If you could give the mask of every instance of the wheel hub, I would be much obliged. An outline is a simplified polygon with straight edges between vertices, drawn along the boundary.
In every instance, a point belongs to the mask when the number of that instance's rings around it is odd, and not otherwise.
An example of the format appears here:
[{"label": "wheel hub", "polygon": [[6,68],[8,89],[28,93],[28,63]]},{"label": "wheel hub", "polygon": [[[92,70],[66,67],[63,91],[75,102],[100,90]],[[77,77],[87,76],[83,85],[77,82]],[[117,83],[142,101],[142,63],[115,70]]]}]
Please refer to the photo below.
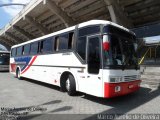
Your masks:
[{"label": "wheel hub", "polygon": [[66,81],[66,87],[67,91],[70,91],[70,82],[68,78]]}]

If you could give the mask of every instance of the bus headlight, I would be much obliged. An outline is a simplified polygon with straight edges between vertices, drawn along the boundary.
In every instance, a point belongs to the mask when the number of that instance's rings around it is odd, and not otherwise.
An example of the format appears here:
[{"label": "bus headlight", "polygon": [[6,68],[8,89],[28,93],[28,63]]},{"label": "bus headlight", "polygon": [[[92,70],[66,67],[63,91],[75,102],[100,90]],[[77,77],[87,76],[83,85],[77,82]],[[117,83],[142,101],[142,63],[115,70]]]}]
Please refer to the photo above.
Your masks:
[{"label": "bus headlight", "polygon": [[118,77],[110,77],[110,82],[122,82],[122,77],[120,77],[116,76]]}]

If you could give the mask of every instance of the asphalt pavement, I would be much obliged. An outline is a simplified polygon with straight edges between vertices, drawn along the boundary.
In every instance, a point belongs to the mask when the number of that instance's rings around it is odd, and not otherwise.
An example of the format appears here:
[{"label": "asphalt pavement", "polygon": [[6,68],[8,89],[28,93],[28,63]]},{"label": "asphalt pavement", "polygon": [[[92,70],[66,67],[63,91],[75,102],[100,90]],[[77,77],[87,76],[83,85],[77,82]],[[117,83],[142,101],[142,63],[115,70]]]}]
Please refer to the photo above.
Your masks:
[{"label": "asphalt pavement", "polygon": [[101,119],[102,117],[105,119],[109,118],[112,119],[116,119],[115,114],[120,116],[127,115],[139,115],[160,114],[160,89],[155,89],[151,88],[143,87],[138,91],[132,94],[127,95],[110,99],[105,99],[92,96],[81,93],[78,93],[75,97],[68,96],[68,94],[60,91],[59,87],[43,83],[28,79],[18,80],[11,74],[7,72],[0,72],[0,119],[4,120],[5,118],[12,119],[24,119],[39,120],[43,119],[54,120],[66,119],[71,120],[71,119],[75,120],[82,119],[88,120],[89,119]]}]

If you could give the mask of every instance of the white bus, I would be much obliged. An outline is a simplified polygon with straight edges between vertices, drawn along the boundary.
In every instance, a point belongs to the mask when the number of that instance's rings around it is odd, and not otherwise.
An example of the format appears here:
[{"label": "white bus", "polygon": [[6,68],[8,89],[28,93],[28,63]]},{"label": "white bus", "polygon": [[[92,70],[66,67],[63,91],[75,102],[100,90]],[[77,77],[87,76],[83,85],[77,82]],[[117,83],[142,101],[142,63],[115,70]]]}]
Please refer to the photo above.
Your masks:
[{"label": "white bus", "polygon": [[0,71],[9,71],[9,64],[10,56],[10,52],[8,51],[0,51]]},{"label": "white bus", "polygon": [[136,39],[135,34],[123,27],[114,23],[108,21],[100,20],[90,20],[92,21],[85,22],[72,27],[67,28],[59,31],[21,44],[15,45],[11,48],[10,72],[16,75],[19,79],[22,77],[28,78],[47,83],[58,86],[60,87],[62,91],[67,91],[69,95],[74,95],[78,91],[86,93],[95,96],[99,97],[108,98],[128,94],[138,90],[140,87],[140,75],[136,50]]}]

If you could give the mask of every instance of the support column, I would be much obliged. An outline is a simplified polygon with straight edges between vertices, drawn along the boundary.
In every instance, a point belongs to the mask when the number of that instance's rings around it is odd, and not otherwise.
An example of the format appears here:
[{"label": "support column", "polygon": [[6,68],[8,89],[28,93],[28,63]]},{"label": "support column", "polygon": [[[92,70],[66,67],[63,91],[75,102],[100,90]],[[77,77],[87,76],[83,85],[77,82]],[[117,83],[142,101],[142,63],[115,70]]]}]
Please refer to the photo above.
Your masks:
[{"label": "support column", "polygon": [[41,31],[43,36],[44,35],[51,33],[50,32],[47,28],[46,28],[41,25],[43,24],[41,24],[35,20],[31,17],[29,16],[25,16],[25,20],[26,20],[31,24]]},{"label": "support column", "polygon": [[50,0],[46,0],[45,4],[47,5],[47,6],[51,11],[52,12],[58,16],[65,25],[67,27],[74,25],[75,25],[75,21],[69,16],[66,14],[68,13],[66,13],[58,6],[57,6],[55,2]]},{"label": "support column", "polygon": [[104,1],[106,4],[110,14],[112,22],[114,22],[118,24],[122,25],[129,28],[133,26],[132,22],[127,17],[122,9],[117,2],[117,0],[104,0]]},{"label": "support column", "polygon": [[22,29],[18,26],[13,25],[13,28],[20,33],[25,36],[30,40],[35,38],[35,37],[24,30]]}]

